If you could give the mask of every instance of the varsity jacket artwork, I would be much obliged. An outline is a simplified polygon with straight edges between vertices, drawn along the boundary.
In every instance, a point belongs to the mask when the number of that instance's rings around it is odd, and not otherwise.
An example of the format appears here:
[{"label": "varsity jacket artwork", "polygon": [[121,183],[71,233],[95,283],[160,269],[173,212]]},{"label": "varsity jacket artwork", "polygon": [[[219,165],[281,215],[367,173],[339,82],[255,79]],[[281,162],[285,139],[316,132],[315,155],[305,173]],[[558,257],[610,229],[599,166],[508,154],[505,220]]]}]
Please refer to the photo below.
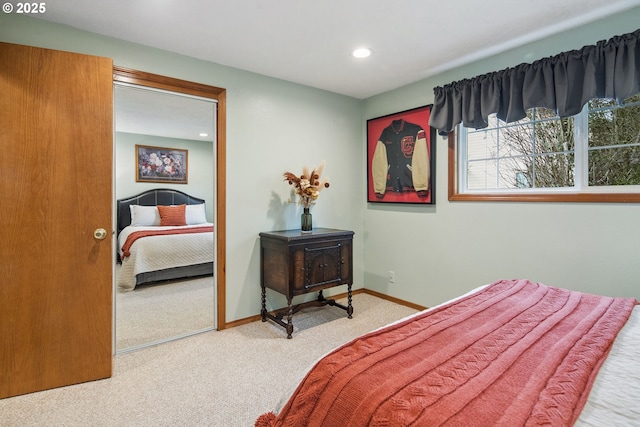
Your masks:
[{"label": "varsity jacket artwork", "polygon": [[426,132],[421,126],[401,120],[393,120],[391,124],[383,130],[377,142],[372,161],[372,170],[373,186],[376,197],[382,198],[387,191],[398,192],[415,191],[419,197],[427,197],[429,188],[430,166]]}]

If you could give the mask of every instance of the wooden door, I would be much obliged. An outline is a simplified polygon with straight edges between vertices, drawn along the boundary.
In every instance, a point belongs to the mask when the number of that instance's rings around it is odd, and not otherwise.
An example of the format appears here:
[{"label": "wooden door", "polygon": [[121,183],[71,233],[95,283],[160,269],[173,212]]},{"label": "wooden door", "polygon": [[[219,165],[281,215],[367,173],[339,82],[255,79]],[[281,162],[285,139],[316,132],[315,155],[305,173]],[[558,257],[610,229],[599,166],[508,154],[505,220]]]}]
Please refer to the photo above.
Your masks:
[{"label": "wooden door", "polygon": [[[111,59],[16,45],[0,43],[0,200],[2,205],[0,220],[0,398],[110,377],[112,369],[112,129],[113,104]],[[102,228],[108,232],[103,240],[94,238],[94,230]]]}]

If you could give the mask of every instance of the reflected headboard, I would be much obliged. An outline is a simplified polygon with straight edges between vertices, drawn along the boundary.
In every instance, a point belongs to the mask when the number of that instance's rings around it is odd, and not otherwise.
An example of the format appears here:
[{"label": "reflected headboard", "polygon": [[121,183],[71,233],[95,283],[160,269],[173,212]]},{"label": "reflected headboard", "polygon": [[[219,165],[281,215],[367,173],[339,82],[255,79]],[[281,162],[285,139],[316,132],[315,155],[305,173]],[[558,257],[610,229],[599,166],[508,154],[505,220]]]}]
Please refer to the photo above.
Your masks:
[{"label": "reflected headboard", "polygon": [[205,203],[205,200],[185,193],[178,190],[160,188],[148,190],[137,195],[117,200],[116,210],[117,220],[117,236],[127,226],[131,224],[131,218],[130,205],[156,206],[159,205],[178,205],[183,204],[192,205]]}]

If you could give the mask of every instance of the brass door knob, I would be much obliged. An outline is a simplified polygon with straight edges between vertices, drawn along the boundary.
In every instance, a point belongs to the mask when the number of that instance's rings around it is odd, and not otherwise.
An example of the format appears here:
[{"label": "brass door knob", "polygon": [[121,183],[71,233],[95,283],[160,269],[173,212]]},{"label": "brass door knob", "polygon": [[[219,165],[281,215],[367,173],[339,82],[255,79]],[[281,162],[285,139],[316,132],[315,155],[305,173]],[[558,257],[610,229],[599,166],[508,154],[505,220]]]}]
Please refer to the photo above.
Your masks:
[{"label": "brass door knob", "polygon": [[99,228],[94,231],[94,238],[97,240],[102,240],[106,238],[107,236],[107,232],[106,230],[102,228]]}]

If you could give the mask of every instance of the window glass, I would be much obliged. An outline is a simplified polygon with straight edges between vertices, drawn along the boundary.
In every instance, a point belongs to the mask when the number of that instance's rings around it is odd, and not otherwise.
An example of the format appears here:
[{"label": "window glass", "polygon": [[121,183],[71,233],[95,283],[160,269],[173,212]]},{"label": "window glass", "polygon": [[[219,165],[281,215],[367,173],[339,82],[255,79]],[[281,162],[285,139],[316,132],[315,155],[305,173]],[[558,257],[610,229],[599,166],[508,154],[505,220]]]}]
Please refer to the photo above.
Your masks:
[{"label": "window glass", "polygon": [[461,128],[459,141],[455,151],[458,155],[457,170],[458,193],[490,194],[495,192],[513,194],[517,197],[521,193],[590,192],[589,188],[615,192],[621,187],[640,195],[640,94],[626,100],[621,106],[612,100],[598,99],[590,101],[580,114],[567,118],[558,118],[554,111],[546,108],[535,108],[528,110],[526,118],[514,123],[504,123],[493,115],[489,117],[489,127],[480,130]]},{"label": "window glass", "polygon": [[619,106],[612,100],[604,100],[600,99],[589,102],[588,119],[589,130],[588,135],[588,186],[597,186],[640,185],[640,95],[636,95],[626,101],[623,106]]}]

